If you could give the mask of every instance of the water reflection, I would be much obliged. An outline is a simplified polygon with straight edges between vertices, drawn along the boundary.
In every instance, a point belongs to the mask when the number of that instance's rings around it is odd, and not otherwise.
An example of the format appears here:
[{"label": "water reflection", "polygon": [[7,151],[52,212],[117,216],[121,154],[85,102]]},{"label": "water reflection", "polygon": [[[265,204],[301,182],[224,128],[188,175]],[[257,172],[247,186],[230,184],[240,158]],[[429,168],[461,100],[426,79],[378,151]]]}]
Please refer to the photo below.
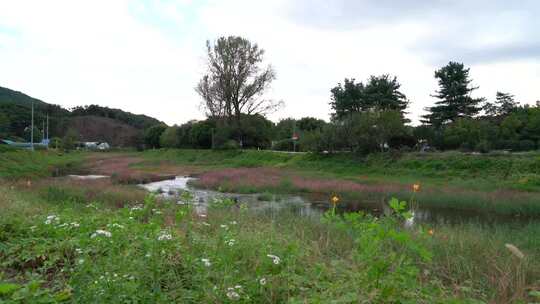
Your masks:
[{"label": "water reflection", "polygon": [[[179,195],[184,191],[188,191],[193,195],[194,199],[190,204],[194,205],[195,211],[199,214],[206,214],[208,205],[215,199],[229,198],[239,203],[243,203],[252,211],[267,215],[275,214],[281,211],[288,211],[301,217],[319,218],[330,206],[326,197],[317,196],[305,197],[294,195],[288,195],[274,196],[272,201],[259,201],[260,194],[247,194],[225,193],[204,189],[194,188],[189,183],[196,178],[179,176],[174,179],[138,185],[148,190],[166,198],[180,199]],[[453,224],[474,221],[489,224],[496,224],[502,222],[520,222],[527,223],[528,221],[519,218],[506,216],[499,216],[492,214],[450,209],[434,209],[421,207],[414,210],[413,217],[405,223],[406,227],[419,223]],[[348,212],[365,211],[377,216],[390,213],[389,205],[382,201],[378,202],[352,201],[344,201],[337,205],[337,212]]]}]

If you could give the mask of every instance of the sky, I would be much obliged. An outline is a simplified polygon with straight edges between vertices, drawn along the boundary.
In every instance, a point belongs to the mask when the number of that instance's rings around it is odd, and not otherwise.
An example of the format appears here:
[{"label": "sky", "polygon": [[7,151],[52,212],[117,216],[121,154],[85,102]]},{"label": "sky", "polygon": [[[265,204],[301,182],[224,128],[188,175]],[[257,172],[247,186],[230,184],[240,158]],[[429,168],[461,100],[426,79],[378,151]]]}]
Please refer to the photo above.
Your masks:
[{"label": "sky", "polygon": [[20,91],[42,100],[69,108],[80,105],[97,104],[155,117],[171,125],[204,118],[201,101],[194,88],[205,70],[206,40],[215,41],[219,36],[237,35],[247,38],[265,50],[265,64],[271,64],[278,75],[265,97],[284,101],[285,107],[267,117],[274,121],[288,117],[298,118],[310,116],[329,120],[330,89],[347,77],[363,81],[371,75],[389,74],[397,76],[402,92],[410,99],[409,116],[415,124],[425,108],[433,104],[435,100],[432,96],[437,88],[434,71],[450,61],[462,62],[471,69],[473,84],[480,87],[473,95],[493,100],[497,91],[511,92],[521,104],[532,104],[540,98],[540,0],[509,1],[505,0],[274,0],[183,0],[173,1],[139,0],[48,1],[2,0],[0,4],[0,86]]}]

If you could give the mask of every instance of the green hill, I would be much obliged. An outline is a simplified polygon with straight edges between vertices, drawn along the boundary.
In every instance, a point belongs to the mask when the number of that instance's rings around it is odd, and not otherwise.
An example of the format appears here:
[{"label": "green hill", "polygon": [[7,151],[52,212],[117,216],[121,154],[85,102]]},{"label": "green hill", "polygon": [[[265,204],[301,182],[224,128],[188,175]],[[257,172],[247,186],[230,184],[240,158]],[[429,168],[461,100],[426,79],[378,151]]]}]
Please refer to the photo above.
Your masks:
[{"label": "green hill", "polygon": [[[156,119],[145,115],[135,114],[118,109],[113,109],[96,105],[74,107],[71,111],[58,105],[50,104],[17,91],[6,88],[0,86],[0,138],[5,138],[22,141],[28,141],[30,137],[31,113],[31,106],[33,101],[35,110],[34,119],[34,141],[41,141],[43,127],[48,114],[49,118],[49,131],[50,137],[62,137],[69,128],[75,129],[81,136],[80,140],[95,140],[111,138],[110,131],[100,127],[99,122],[104,122],[98,118],[105,118],[109,126],[114,125],[113,132],[129,130],[130,138],[134,138],[145,129],[154,125],[164,123]],[[134,141],[121,140],[117,143],[111,143],[124,146],[134,144]],[[86,122],[84,126],[80,123],[81,117],[86,117],[81,120]],[[85,138],[87,134],[90,138]],[[123,136],[114,136],[114,138]]]}]

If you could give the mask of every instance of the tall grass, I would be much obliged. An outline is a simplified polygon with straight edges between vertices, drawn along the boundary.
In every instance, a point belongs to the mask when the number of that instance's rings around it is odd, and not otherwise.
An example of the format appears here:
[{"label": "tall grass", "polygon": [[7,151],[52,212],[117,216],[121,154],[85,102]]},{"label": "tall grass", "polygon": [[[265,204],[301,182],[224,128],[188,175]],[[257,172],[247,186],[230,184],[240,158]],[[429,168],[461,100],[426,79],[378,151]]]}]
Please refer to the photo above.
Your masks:
[{"label": "tall grass", "polygon": [[56,175],[62,175],[71,172],[76,171],[82,163],[84,158],[84,153],[77,152],[65,153],[65,154],[54,151],[45,151],[41,150],[32,152],[27,150],[12,150],[14,151],[0,152],[0,179],[41,178]]},{"label": "tall grass", "polygon": [[[0,220],[0,272],[1,300],[19,299],[26,303],[41,302],[54,303],[66,300],[78,303],[117,303],[121,302],[158,303],[323,303],[338,302],[395,303],[400,302],[423,303],[460,303],[475,299],[492,303],[515,303],[534,300],[531,292],[538,289],[540,263],[539,224],[532,221],[528,226],[501,225],[496,227],[473,224],[454,226],[416,227],[408,230],[401,228],[399,217],[375,218],[360,214],[347,214],[343,217],[328,216],[322,219],[299,218],[285,211],[277,211],[264,214],[252,213],[242,205],[227,202],[212,204],[205,217],[194,214],[192,207],[146,199],[139,207],[129,204],[111,209],[104,204],[66,204],[0,187],[0,204],[4,213]],[[525,262],[520,263],[504,245],[511,242],[525,254]]]}]

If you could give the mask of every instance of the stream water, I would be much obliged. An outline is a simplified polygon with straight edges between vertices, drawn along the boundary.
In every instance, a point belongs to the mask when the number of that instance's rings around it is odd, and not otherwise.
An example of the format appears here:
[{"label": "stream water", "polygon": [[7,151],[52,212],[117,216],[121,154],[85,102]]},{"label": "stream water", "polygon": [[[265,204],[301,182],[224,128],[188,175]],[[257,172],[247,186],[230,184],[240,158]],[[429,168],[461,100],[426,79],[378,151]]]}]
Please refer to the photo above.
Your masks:
[{"label": "stream water", "polygon": [[[268,200],[261,201],[261,194],[248,194],[226,193],[193,187],[190,182],[196,178],[179,176],[174,179],[138,185],[145,189],[167,198],[180,200],[179,195],[185,191],[190,192],[194,198],[193,203],[196,211],[200,214],[206,213],[208,205],[215,199],[229,198],[240,203],[245,203],[253,212],[268,213],[278,211],[289,211],[299,216],[319,218],[323,213],[331,207],[327,199],[320,199],[295,195],[274,195]],[[414,218],[409,221],[409,225],[416,223],[458,223],[474,221],[490,224],[505,222],[528,222],[518,218],[460,210],[446,209],[437,209],[417,208],[414,212]],[[368,202],[340,202],[337,207],[339,212],[348,212],[365,211],[376,215],[380,215],[390,211],[387,204]]]}]

